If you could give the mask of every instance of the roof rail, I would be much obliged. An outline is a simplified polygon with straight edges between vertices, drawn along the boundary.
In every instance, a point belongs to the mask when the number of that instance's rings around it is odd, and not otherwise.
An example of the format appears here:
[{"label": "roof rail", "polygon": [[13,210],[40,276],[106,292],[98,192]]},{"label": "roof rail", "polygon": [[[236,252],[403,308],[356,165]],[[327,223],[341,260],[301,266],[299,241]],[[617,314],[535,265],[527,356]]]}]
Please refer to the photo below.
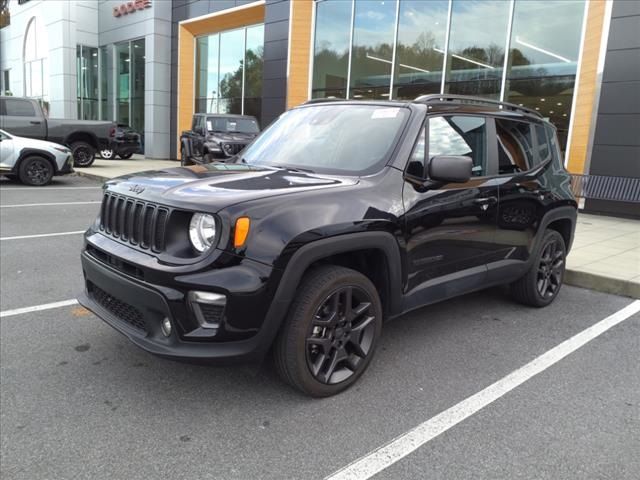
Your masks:
[{"label": "roof rail", "polygon": [[474,97],[461,95],[438,94],[421,95],[415,99],[414,102],[426,103],[439,102],[439,103],[452,102],[463,104],[473,104],[496,105],[501,109],[507,111],[517,111],[543,118],[539,112],[529,108],[505,102],[478,97]]}]

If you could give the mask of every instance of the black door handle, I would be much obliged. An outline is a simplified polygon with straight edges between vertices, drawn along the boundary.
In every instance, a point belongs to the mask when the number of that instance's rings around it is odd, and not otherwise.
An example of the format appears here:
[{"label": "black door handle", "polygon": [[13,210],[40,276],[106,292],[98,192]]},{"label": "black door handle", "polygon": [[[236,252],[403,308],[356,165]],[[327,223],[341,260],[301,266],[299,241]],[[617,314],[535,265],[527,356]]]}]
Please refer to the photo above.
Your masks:
[{"label": "black door handle", "polygon": [[42,123],[39,121],[30,121],[30,124],[35,125],[39,125]]}]

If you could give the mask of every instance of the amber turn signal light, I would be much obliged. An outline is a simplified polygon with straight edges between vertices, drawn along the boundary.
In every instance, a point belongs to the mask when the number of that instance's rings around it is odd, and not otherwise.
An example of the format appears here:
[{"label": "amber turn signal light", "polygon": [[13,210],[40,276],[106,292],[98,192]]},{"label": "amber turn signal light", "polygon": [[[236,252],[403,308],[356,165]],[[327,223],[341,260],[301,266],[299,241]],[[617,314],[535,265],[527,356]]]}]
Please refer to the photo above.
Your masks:
[{"label": "amber turn signal light", "polygon": [[241,217],[236,220],[235,228],[234,241],[234,247],[237,248],[241,247],[244,245],[248,235],[250,227],[250,219],[247,217]]}]

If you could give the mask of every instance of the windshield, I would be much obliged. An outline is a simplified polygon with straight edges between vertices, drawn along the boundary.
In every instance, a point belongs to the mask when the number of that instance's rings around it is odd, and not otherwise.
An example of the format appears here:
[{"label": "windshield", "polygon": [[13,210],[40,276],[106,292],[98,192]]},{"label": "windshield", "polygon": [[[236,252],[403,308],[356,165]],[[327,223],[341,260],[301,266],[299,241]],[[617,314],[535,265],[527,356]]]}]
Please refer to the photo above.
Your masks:
[{"label": "windshield", "polygon": [[207,130],[211,132],[226,132],[233,133],[231,132],[250,133],[258,133],[259,131],[258,125],[256,120],[252,118],[233,118],[207,117]]},{"label": "windshield", "polygon": [[252,165],[280,166],[322,173],[353,174],[363,175],[373,173],[384,165],[393,146],[396,142],[409,115],[408,108],[371,105],[317,105],[292,110],[284,114],[255,140],[242,154],[242,161]]}]

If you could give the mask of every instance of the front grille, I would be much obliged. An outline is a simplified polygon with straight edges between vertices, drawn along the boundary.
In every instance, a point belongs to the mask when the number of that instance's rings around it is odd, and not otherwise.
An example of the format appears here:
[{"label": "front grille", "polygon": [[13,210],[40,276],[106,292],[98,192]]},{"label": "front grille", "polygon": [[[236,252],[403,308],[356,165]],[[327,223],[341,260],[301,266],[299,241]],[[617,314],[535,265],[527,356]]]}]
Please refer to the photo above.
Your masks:
[{"label": "front grille", "polygon": [[212,324],[217,324],[221,323],[224,310],[224,305],[217,305],[202,303],[198,303],[204,319],[207,323]]},{"label": "front grille", "polygon": [[101,232],[135,246],[158,253],[164,251],[166,226],[169,219],[169,210],[163,207],[107,192],[104,196],[101,209],[100,226]]},{"label": "front grille", "polygon": [[235,155],[241,151],[246,145],[245,143],[224,143],[222,146],[223,150],[227,155],[231,156]]},{"label": "front grille", "polygon": [[142,313],[136,308],[129,304],[114,297],[98,287],[94,283],[89,283],[89,291],[92,298],[100,305],[119,319],[127,323],[137,329],[146,332],[146,325],[144,321]]}]

